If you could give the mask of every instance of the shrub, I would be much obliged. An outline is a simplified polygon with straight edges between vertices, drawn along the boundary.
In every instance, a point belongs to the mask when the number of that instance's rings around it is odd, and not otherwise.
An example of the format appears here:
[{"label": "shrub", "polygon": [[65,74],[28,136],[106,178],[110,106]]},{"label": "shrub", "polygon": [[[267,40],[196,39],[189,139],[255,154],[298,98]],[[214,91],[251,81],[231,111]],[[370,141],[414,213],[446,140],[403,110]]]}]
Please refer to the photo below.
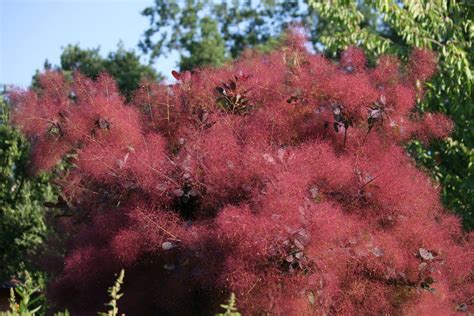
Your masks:
[{"label": "shrub", "polygon": [[16,105],[14,121],[33,142],[32,159],[34,171],[50,170],[66,155],[72,167],[59,174],[55,182],[62,192],[64,208],[74,216],[61,219],[58,224],[69,237],[65,258],[56,258],[55,280],[48,291],[56,302],[74,313],[90,313],[100,307],[107,284],[122,267],[128,270],[120,309],[129,314],[189,314],[218,312],[220,303],[233,291],[239,299],[239,310],[244,314],[403,314],[432,313],[451,314],[467,308],[474,289],[472,270],[473,247],[468,234],[461,231],[459,219],[444,212],[439,199],[439,185],[418,169],[403,150],[403,144],[414,137],[426,140],[447,135],[452,123],[441,114],[419,114],[415,108],[416,99],[423,96],[418,88],[436,69],[433,53],[417,49],[407,66],[392,57],[383,57],[375,68],[368,68],[363,53],[354,47],[346,52],[338,64],[304,50],[304,39],[293,35],[284,49],[265,55],[248,53],[244,59],[220,68],[173,74],[179,81],[172,85],[144,82],[132,101],[125,105],[112,80],[104,73],[95,82],[78,75],[70,86],[59,73],[45,72],[40,79],[41,93],[19,91],[9,96]]},{"label": "shrub", "polygon": [[[43,284],[36,284],[27,271],[24,271],[24,282],[18,282],[15,287],[10,289],[9,311],[4,312],[0,311],[0,316],[27,316],[44,315],[46,305],[44,301]],[[117,301],[124,295],[120,290],[125,274],[124,270],[121,270],[113,286],[108,289],[108,292],[111,300],[105,305],[110,309],[106,312],[99,312],[98,316],[119,316],[119,311],[117,305]],[[229,308],[228,311],[231,312],[235,311],[235,297],[231,297],[228,305],[221,305]],[[70,316],[69,312],[66,310],[63,312],[54,313],[54,316]],[[17,298],[19,299],[17,303]]]},{"label": "shrub", "polygon": [[[41,251],[43,242],[50,233],[46,219],[46,213],[42,203],[55,197],[52,187],[48,183],[49,175],[33,176],[28,172],[28,160],[29,144],[19,131],[8,124],[10,113],[10,108],[2,93],[0,93],[0,228],[0,283],[7,281],[21,270],[28,269],[33,272],[37,272],[37,267],[31,262]],[[37,279],[37,273],[33,273],[33,279]]]}]

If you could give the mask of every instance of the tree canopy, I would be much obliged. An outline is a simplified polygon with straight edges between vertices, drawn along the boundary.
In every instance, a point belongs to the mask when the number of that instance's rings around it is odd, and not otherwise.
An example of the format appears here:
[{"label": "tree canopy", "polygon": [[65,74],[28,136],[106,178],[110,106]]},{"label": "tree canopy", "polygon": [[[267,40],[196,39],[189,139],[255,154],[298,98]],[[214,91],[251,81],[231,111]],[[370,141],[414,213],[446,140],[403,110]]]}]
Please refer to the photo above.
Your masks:
[{"label": "tree canopy", "polygon": [[285,1],[277,0],[253,1],[249,0],[221,1],[195,0],[177,1],[155,0],[154,5],[144,9],[142,14],[150,20],[150,28],[145,31],[143,40],[138,44],[144,52],[148,54],[152,60],[160,56],[164,56],[173,51],[178,51],[181,57],[179,66],[181,70],[188,70],[197,67],[210,65],[215,66],[221,65],[224,61],[237,58],[244,49],[259,47],[263,48],[275,46],[275,41],[288,26],[293,23],[303,23],[308,26],[314,23],[313,10],[301,1]]},{"label": "tree canopy", "polygon": [[163,77],[150,65],[142,63],[138,54],[132,50],[126,50],[120,42],[116,51],[110,52],[106,57],[102,57],[99,48],[87,49],[82,48],[78,45],[68,45],[64,48],[60,57],[60,65],[53,67],[46,62],[45,67],[47,70],[53,68],[57,70],[61,70],[71,74],[77,71],[90,78],[97,78],[102,72],[106,72],[112,76],[116,81],[121,92],[125,97],[130,98],[139,85],[142,80],[161,80]]}]

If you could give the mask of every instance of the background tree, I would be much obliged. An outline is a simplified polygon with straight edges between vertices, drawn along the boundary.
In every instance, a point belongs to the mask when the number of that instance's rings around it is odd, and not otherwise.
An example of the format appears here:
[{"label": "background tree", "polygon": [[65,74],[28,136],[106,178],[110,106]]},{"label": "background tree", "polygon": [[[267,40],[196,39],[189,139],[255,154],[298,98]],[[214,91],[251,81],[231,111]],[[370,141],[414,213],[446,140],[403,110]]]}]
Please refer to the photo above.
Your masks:
[{"label": "background tree", "polygon": [[180,62],[180,70],[190,70],[197,66],[209,65],[216,66],[223,64],[225,62],[226,58],[224,41],[217,28],[217,23],[209,17],[205,17],[199,20],[200,38],[197,42],[193,40],[189,42],[189,55],[182,54]]},{"label": "background tree", "polygon": [[139,45],[143,51],[148,54],[152,60],[160,56],[164,56],[173,51],[178,51],[181,56],[179,64],[180,69],[187,70],[197,67],[208,65],[219,66],[226,60],[237,58],[244,49],[261,46],[262,49],[275,46],[283,30],[292,23],[303,23],[308,26],[312,26],[315,21],[312,8],[307,6],[305,1],[282,1],[278,0],[252,1],[248,0],[222,1],[194,0],[178,1],[155,0],[154,5],[143,10],[142,14],[150,19],[150,28],[144,33],[144,38]]},{"label": "background tree", "polygon": [[[372,59],[386,53],[398,55],[402,60],[406,60],[410,51],[415,47],[429,48],[437,53],[439,72],[429,84],[424,100],[418,104],[418,110],[423,111],[427,110],[443,112],[452,117],[456,125],[454,133],[447,140],[435,142],[428,147],[422,146],[420,142],[414,142],[409,145],[410,153],[442,184],[444,204],[463,217],[465,228],[474,229],[474,111],[473,80],[474,51],[473,47],[474,33],[474,26],[473,22],[474,8],[468,1],[426,1],[422,0],[410,1],[367,1],[357,2],[340,0],[328,2],[311,0],[310,4],[327,24],[327,28],[320,30],[319,40],[325,48],[325,53],[334,58],[342,49],[354,44],[364,47]],[[367,8],[379,18],[376,25],[367,22]]]},{"label": "background tree", "polygon": [[64,48],[60,57],[60,65],[54,67],[46,61],[44,69],[53,69],[65,71],[70,76],[73,72],[78,71],[88,77],[93,79],[98,77],[100,73],[105,72],[109,73],[116,81],[121,93],[128,98],[132,97],[133,92],[138,88],[141,81],[146,79],[151,80],[162,80],[162,76],[156,72],[152,66],[145,64],[140,61],[140,57],[134,50],[126,50],[120,42],[116,51],[109,53],[105,58],[101,56],[99,48],[89,49],[84,49],[77,45],[69,45]]},{"label": "background tree", "polygon": [[28,166],[29,144],[23,136],[14,128],[8,124],[10,111],[2,93],[0,97],[0,220],[0,282],[4,281],[11,276],[25,269],[33,271],[35,270],[31,260],[38,252],[48,232],[45,222],[45,209],[42,202],[53,199],[54,195],[52,187],[48,183],[49,177],[44,174],[35,177],[28,172]]}]

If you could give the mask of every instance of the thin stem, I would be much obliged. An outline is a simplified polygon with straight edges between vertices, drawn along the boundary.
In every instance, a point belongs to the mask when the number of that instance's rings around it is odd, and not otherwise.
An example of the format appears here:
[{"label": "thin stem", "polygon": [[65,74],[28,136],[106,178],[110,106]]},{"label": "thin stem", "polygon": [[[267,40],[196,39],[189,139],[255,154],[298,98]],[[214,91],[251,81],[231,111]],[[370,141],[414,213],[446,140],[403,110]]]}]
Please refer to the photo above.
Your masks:
[{"label": "thin stem", "polygon": [[347,128],[345,128],[344,131],[344,137],[343,146],[345,149],[346,144],[347,134]]}]

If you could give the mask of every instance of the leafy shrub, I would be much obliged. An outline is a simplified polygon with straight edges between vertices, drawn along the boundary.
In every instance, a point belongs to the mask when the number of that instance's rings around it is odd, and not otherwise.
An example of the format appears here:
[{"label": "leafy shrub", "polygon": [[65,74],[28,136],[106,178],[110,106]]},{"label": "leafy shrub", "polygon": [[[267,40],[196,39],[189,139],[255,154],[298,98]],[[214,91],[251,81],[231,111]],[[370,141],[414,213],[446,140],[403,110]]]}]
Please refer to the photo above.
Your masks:
[{"label": "leafy shrub", "polygon": [[45,210],[42,204],[45,200],[49,200],[55,197],[52,187],[48,183],[49,178],[47,175],[33,176],[28,172],[28,162],[29,144],[20,132],[8,124],[10,113],[10,109],[2,93],[0,93],[0,216],[0,283],[4,282],[17,273],[25,269],[35,272],[36,266],[32,263],[32,259],[39,254],[44,240],[50,233],[46,223]]},{"label": "leafy shrub", "polygon": [[[45,315],[45,299],[42,284],[36,284],[29,274],[26,270],[24,273],[24,281],[16,285],[15,289],[11,288],[9,303],[10,310],[6,312],[0,312],[0,316],[33,316],[38,314]],[[124,295],[120,293],[121,285],[123,284],[124,274],[124,270],[122,269],[115,282],[114,286],[110,287],[108,291],[111,301],[105,305],[109,307],[109,311],[98,313],[99,316],[117,316],[119,312],[117,305],[118,300]],[[235,298],[230,297],[228,310],[235,311]],[[70,316],[69,312],[67,311],[54,313],[54,316]],[[17,302],[17,296],[19,299]]]},{"label": "leafy shrub", "polygon": [[110,77],[104,74],[94,82],[78,74],[71,85],[59,73],[47,72],[40,77],[42,92],[20,91],[9,96],[16,105],[14,121],[34,143],[31,158],[36,172],[53,168],[66,154],[72,166],[55,179],[61,191],[63,209],[74,216],[62,218],[58,224],[70,237],[65,258],[50,258],[56,278],[49,291],[54,300],[74,313],[88,314],[99,308],[105,288],[114,273],[124,266],[128,272],[121,309],[130,314],[184,314],[216,312],[230,291],[239,296],[239,309],[245,314],[265,313],[291,315],[328,313],[337,314],[450,314],[467,309],[473,290],[472,242],[460,227],[459,219],[445,212],[440,203],[438,185],[415,166],[402,147],[415,136],[424,141],[449,134],[451,122],[441,114],[418,114],[414,102],[424,94],[418,87],[436,71],[433,53],[415,49],[409,64],[403,65],[394,57],[383,57],[375,68],[367,68],[364,54],[356,48],[349,49],[336,64],[304,50],[304,39],[293,35],[285,48],[267,55],[249,53],[242,60],[220,68],[173,74],[180,80],[172,85],[144,82],[130,103],[125,105]]},{"label": "leafy shrub", "polygon": [[[41,280],[36,281],[35,278],[32,278],[28,271],[24,271],[18,274],[23,281],[21,282],[17,280],[18,282],[15,287],[10,289],[9,310],[5,312],[0,311],[0,316],[25,316],[46,315],[46,302],[44,294],[44,282]],[[70,316],[67,310],[64,312],[60,312],[54,313],[54,316]]]},{"label": "leafy shrub", "polygon": [[110,287],[108,291],[109,295],[111,299],[109,303],[106,304],[109,308],[108,312],[103,312],[97,314],[100,316],[117,316],[119,312],[118,307],[118,301],[124,294],[120,292],[121,286],[122,286],[125,273],[123,269],[122,269],[114,285],[115,286]]},{"label": "leafy shrub", "polygon": [[[42,307],[41,303],[44,303],[44,297],[41,293],[41,285],[35,284],[29,273],[25,271],[24,276],[24,282],[16,285],[15,289],[11,288],[10,291],[10,312],[6,314],[7,316],[12,315],[26,315],[34,315],[43,308]],[[17,297],[18,295],[19,301],[17,302]]]},{"label": "leafy shrub", "polygon": [[238,311],[236,302],[236,298],[234,293],[231,293],[230,297],[227,303],[228,304],[220,304],[221,308],[225,309],[224,313],[219,313],[214,316],[241,316],[241,315]]}]

